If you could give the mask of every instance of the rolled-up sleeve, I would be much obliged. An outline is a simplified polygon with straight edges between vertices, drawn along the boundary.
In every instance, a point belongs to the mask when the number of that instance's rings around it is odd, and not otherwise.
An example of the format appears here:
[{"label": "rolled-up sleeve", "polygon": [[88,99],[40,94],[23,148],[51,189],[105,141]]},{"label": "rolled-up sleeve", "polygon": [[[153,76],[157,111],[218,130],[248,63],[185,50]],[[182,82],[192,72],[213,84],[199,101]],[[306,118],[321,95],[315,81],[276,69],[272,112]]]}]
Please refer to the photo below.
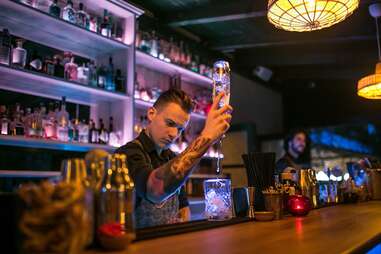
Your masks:
[{"label": "rolled-up sleeve", "polygon": [[127,159],[127,164],[129,172],[134,182],[137,196],[142,198],[146,198],[147,182],[149,176],[153,169],[151,165],[148,161],[139,145],[131,143],[130,143],[117,149],[115,153],[122,153],[126,155]]}]

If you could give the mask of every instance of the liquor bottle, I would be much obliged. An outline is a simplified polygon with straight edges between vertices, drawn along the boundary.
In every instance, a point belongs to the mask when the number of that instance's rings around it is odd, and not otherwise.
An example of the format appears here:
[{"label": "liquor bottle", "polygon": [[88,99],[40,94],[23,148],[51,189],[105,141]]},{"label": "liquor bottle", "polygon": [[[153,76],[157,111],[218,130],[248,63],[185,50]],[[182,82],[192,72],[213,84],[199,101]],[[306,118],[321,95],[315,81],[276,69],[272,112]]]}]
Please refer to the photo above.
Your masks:
[{"label": "liquor bottle", "polygon": [[199,73],[199,65],[198,56],[196,55],[193,59],[191,63],[191,67],[190,69],[194,72]]},{"label": "liquor bottle", "polygon": [[53,0],[53,1],[49,7],[49,14],[58,18],[59,18],[61,13],[61,9],[58,5],[58,0]]},{"label": "liquor bottle", "polygon": [[98,69],[97,73],[98,83],[98,87],[101,88],[105,88],[106,82],[106,73],[105,68],[102,64]]},{"label": "liquor bottle", "polygon": [[89,30],[93,32],[96,32],[97,34],[98,30],[98,25],[97,18],[95,17],[91,17],[89,21]]},{"label": "liquor bottle", "polygon": [[96,130],[95,123],[92,119],[90,119],[90,123],[89,138],[89,142],[92,143],[98,143],[99,141],[99,133],[97,128]]},{"label": "liquor bottle", "polygon": [[149,42],[149,34],[148,34],[145,32],[143,32],[142,35],[142,37],[140,45],[140,49],[144,52],[149,54],[151,49],[150,48],[151,46]]},{"label": "liquor bottle", "polygon": [[89,69],[89,74],[88,83],[90,86],[97,87],[98,85],[97,75],[97,71],[94,61],[90,61],[88,69]]},{"label": "liquor bottle", "polygon": [[122,92],[126,91],[124,89],[125,79],[122,75],[122,73],[120,69],[118,69],[117,68],[115,77],[115,81],[114,84],[115,82],[116,91]]},{"label": "liquor bottle", "polygon": [[77,71],[77,75],[78,81],[79,82],[86,85],[89,83],[89,68],[83,62],[82,66],[78,67]]},{"label": "liquor bottle", "polygon": [[65,20],[71,23],[76,24],[76,18],[75,11],[73,7],[73,2],[70,0],[68,0],[66,5],[63,10],[62,17]]},{"label": "liquor bottle", "polygon": [[7,109],[5,105],[0,105],[0,120],[1,124],[0,135],[9,135],[10,123],[10,122],[7,116]]},{"label": "liquor bottle", "polygon": [[47,13],[49,13],[50,6],[51,0],[35,0],[33,7]]},{"label": "liquor bottle", "polygon": [[107,130],[104,125],[103,120],[101,117],[99,120],[99,127],[100,125],[99,132],[99,143],[102,144],[107,144],[109,139],[109,135]]},{"label": "liquor bottle", "polygon": [[33,124],[33,118],[32,109],[29,107],[27,107],[25,112],[25,116],[22,117],[22,121],[24,124],[25,130],[24,128],[25,134],[25,136],[30,137],[34,137],[36,132],[35,130],[35,126]]},{"label": "liquor bottle", "polygon": [[69,119],[68,126],[68,141],[70,142],[74,141],[75,129],[74,119],[70,120]]},{"label": "liquor bottle", "polygon": [[42,70],[43,65],[42,63],[42,59],[39,55],[35,49],[32,53],[29,64],[29,69],[34,71],[41,72]]},{"label": "liquor bottle", "polygon": [[66,97],[62,97],[61,108],[62,109],[58,112],[56,117],[57,119],[58,124],[57,125],[57,136],[58,140],[67,142],[69,138],[68,135],[69,114],[66,110]]},{"label": "liquor bottle", "polygon": [[7,28],[2,30],[4,31],[0,32],[0,64],[10,65],[11,57],[11,37]]},{"label": "liquor bottle", "polygon": [[79,3],[79,9],[76,14],[76,18],[77,24],[78,25],[84,28],[89,29],[90,24],[89,21],[89,15],[84,11],[84,7],[83,3]]},{"label": "liquor bottle", "polygon": [[21,3],[28,5],[33,7],[35,4],[35,0],[20,0]]},{"label": "liquor bottle", "polygon": [[106,72],[106,80],[105,89],[111,91],[115,91],[114,74],[114,67],[112,59],[112,57],[109,57],[109,63]]},{"label": "liquor bottle", "polygon": [[158,41],[156,36],[155,31],[152,31],[152,33],[150,43],[150,55],[155,56],[153,57],[158,57],[159,52],[158,47]]},{"label": "liquor bottle", "polygon": [[105,8],[104,13],[103,21],[100,25],[100,31],[101,35],[108,37],[111,37],[111,26],[109,18],[108,12]]},{"label": "liquor bottle", "polygon": [[27,51],[23,48],[23,44],[24,40],[22,39],[17,39],[16,42],[17,47],[12,49],[12,65],[15,65],[13,66],[24,68],[26,63]]},{"label": "liquor bottle", "polygon": [[77,65],[74,61],[74,57],[72,57],[70,62],[65,64],[65,78],[72,81],[77,81],[78,75],[77,70],[78,66]]},{"label": "liquor bottle", "polygon": [[13,120],[11,124],[11,135],[23,136],[25,133],[25,127],[22,121],[22,113],[20,108],[20,104],[16,103],[16,107],[15,111],[13,115]]},{"label": "liquor bottle", "polygon": [[108,144],[112,146],[119,146],[119,139],[117,133],[114,131],[113,118],[114,117],[110,117],[109,120],[109,137]]},{"label": "liquor bottle", "polygon": [[62,62],[62,66],[64,66],[71,61],[71,59],[73,56],[72,52],[68,51],[65,51],[63,55],[63,58],[61,62]]},{"label": "liquor bottle", "polygon": [[180,53],[179,62],[181,66],[185,66],[186,64],[186,54],[184,48],[184,42],[182,41],[180,41]]},{"label": "liquor bottle", "polygon": [[43,66],[43,72],[49,75],[50,75],[54,76],[55,74],[55,61],[52,60],[49,56],[45,58]]},{"label": "liquor bottle", "polygon": [[57,135],[55,114],[53,106],[53,103],[49,103],[48,106],[48,113],[46,117],[44,118],[43,123],[43,128],[44,132],[43,137],[46,139],[57,139]]},{"label": "liquor bottle", "polygon": [[79,138],[78,141],[82,143],[89,143],[89,126],[87,125],[85,120],[84,119],[79,123],[78,128],[78,134]]},{"label": "liquor bottle", "polygon": [[36,123],[36,137],[39,138],[43,138],[44,134],[43,123],[46,116],[46,108],[44,104],[42,103],[41,102],[40,107],[35,113]]},{"label": "liquor bottle", "polygon": [[61,62],[61,56],[59,55],[54,55],[53,59],[54,65],[54,76],[62,78],[64,78],[64,67]]}]

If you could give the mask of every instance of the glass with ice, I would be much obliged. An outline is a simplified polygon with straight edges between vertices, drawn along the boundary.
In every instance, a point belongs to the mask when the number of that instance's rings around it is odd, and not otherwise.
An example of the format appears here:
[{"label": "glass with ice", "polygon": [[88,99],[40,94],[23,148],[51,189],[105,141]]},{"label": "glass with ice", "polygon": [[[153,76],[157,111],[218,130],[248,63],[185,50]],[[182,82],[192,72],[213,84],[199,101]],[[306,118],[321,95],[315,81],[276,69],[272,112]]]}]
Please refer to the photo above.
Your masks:
[{"label": "glass with ice", "polygon": [[228,220],[232,218],[232,213],[231,190],[231,183],[230,179],[210,179],[204,181],[205,210],[205,215],[208,220],[215,221]]}]

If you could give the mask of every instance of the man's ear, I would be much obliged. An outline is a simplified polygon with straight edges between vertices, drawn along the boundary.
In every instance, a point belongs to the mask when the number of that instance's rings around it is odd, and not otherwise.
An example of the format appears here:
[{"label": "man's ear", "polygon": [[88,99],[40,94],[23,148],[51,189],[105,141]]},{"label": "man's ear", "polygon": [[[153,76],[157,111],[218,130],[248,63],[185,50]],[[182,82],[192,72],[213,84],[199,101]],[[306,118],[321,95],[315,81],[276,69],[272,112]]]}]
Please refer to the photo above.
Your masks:
[{"label": "man's ear", "polygon": [[156,115],[157,114],[157,110],[153,107],[150,107],[147,111],[147,118],[149,122],[153,122],[152,121]]}]

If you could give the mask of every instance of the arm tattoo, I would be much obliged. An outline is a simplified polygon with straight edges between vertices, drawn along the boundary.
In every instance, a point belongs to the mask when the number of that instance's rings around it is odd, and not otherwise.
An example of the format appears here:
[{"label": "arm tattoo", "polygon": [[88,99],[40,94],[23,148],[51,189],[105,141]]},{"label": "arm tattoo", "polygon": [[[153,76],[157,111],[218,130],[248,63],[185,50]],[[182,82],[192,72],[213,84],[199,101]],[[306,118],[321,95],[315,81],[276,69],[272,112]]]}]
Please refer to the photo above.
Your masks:
[{"label": "arm tattoo", "polygon": [[160,167],[154,170],[149,177],[147,187],[147,195],[151,201],[155,201],[160,200],[159,202],[163,201],[176,191],[186,180],[192,171],[194,167],[199,161],[203,154],[207,151],[211,144],[211,139],[200,136],[193,141],[184,152],[183,152],[178,156]]}]

